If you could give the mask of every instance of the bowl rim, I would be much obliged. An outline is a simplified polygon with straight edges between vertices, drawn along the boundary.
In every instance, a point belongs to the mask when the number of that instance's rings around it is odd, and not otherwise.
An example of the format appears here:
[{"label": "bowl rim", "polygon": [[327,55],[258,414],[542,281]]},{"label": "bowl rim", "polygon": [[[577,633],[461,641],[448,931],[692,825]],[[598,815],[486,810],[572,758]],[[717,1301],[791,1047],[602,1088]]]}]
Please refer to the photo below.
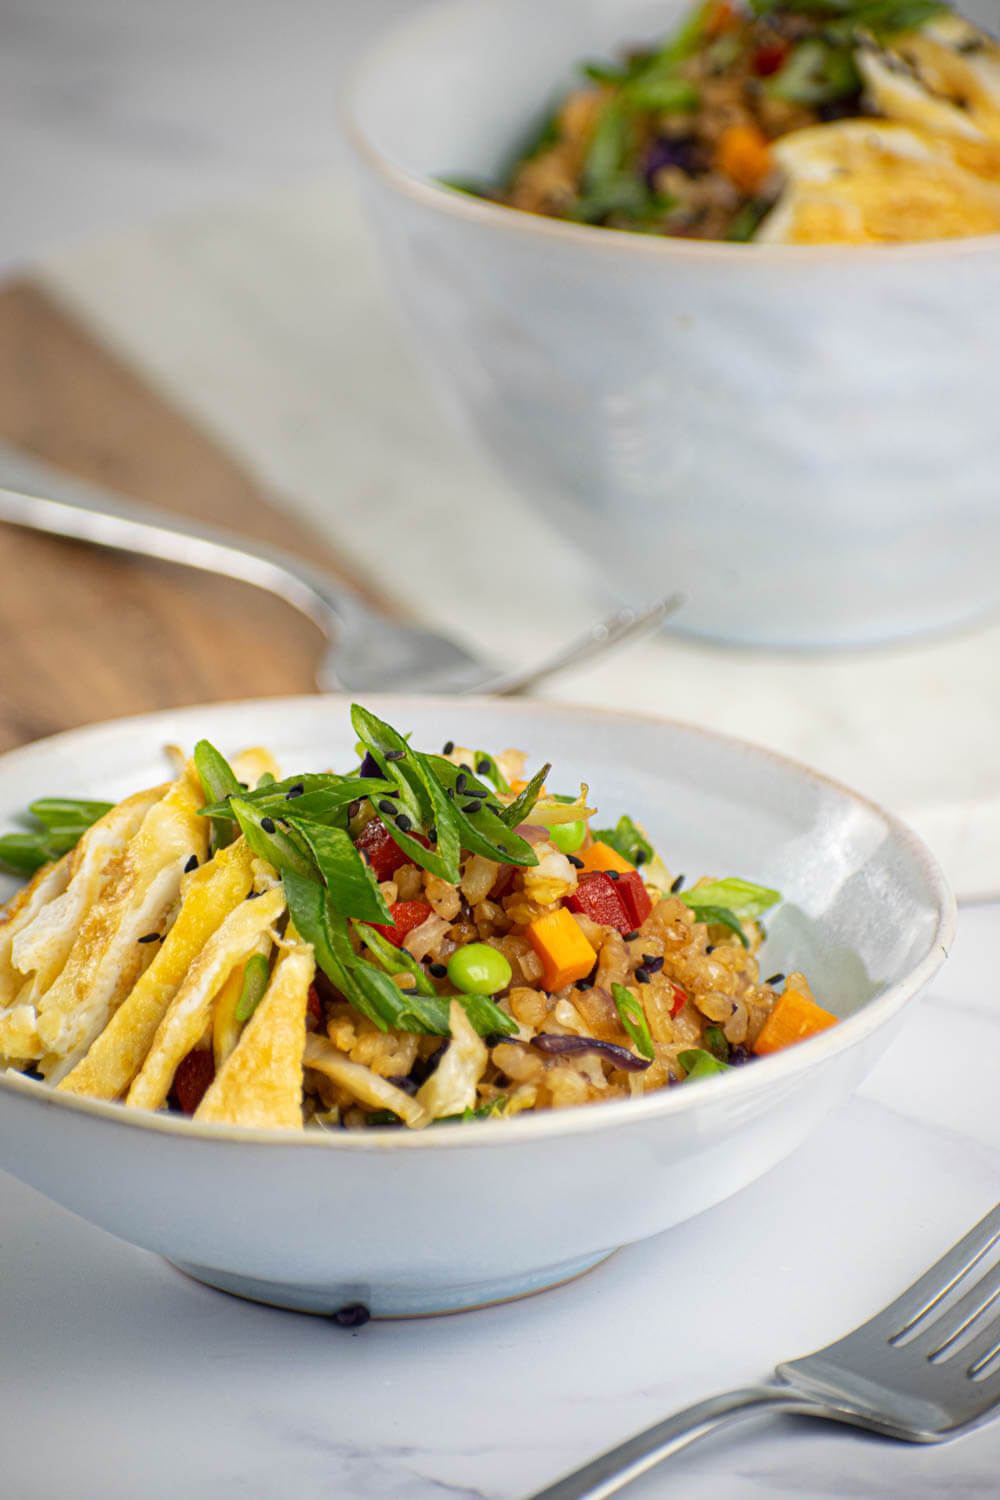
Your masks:
[{"label": "bowl rim", "polygon": [[[701,1080],[697,1090],[663,1089],[635,1098],[524,1115],[508,1122],[473,1121],[451,1130],[413,1130],[397,1127],[331,1132],[199,1123],[180,1115],[128,1109],[124,1104],[61,1093],[46,1083],[11,1071],[0,1071],[0,1095],[11,1094],[33,1104],[110,1121],[127,1129],[211,1142],[315,1150],[378,1152],[403,1150],[434,1151],[490,1147],[634,1125],[697,1108],[699,1100],[721,1104],[765,1092],[858,1045],[892,1019],[926,985],[947,958],[957,925],[957,903],[941,868],[926,844],[905,822],[872,799],[789,756],[741,738],[667,716],[540,699],[372,693],[364,698],[377,711],[405,713],[410,708],[437,710],[454,717],[456,703],[475,709],[499,709],[517,719],[543,712],[574,723],[590,719],[663,728],[673,734],[724,744],[734,751],[832,791],[882,820],[893,839],[904,845],[924,880],[938,919],[924,955],[904,976],[830,1029],[791,1048],[759,1059],[729,1076]],[[39,750],[68,742],[85,750],[121,729],[148,730],[151,735],[178,718],[228,710],[348,709],[353,697],[348,694],[301,694],[208,702],[112,719],[47,736],[0,755],[0,773],[28,764]]]},{"label": "bowl rim", "polygon": [[[739,255],[762,266],[786,265],[790,262],[822,265],[849,256],[849,262],[890,264],[912,260],[969,258],[993,260],[1000,249],[1000,232],[923,241],[853,245],[830,244],[798,245],[689,240],[677,237],[646,235],[628,230],[573,223],[528,212],[475,197],[401,165],[374,144],[361,122],[360,96],[385,59],[410,46],[420,35],[447,29],[450,21],[468,18],[468,0],[436,0],[413,14],[388,25],[352,62],[337,109],[342,128],[358,159],[397,193],[423,207],[480,227],[501,231],[516,238],[537,239],[595,254],[620,252],[646,258],[687,261],[718,259],[728,266]],[[479,8],[502,8],[509,0],[480,0]]]}]

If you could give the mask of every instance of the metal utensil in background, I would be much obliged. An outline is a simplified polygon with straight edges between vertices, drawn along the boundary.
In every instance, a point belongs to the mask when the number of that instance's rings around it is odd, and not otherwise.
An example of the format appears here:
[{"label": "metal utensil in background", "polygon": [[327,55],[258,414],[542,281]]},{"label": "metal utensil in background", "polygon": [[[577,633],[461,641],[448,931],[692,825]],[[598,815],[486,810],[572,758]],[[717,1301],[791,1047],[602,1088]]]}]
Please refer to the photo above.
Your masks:
[{"label": "metal utensil in background", "polygon": [[777,1366],[777,1382],[727,1393],[701,1402],[637,1435],[536,1494],[529,1500],[605,1500],[666,1458],[725,1424],[768,1411],[804,1414],[858,1426],[888,1437],[923,1443],[942,1442],[991,1417],[1000,1402],[1000,1267],[995,1253],[1000,1246],[1000,1204],[899,1298],[844,1338],[808,1356]]},{"label": "metal utensil in background", "polygon": [[651,631],[684,601],[676,592],[643,609],[621,608],[596,624],[586,634],[529,669],[509,673],[489,665],[449,637],[417,624],[393,620],[375,611],[349,588],[298,557],[256,544],[220,528],[194,528],[170,514],[75,480],[10,446],[0,443],[0,478],[38,493],[0,488],[0,521],[51,534],[233,578],[269,591],[311,618],[328,640],[315,672],[318,686],[327,690],[514,694]]}]

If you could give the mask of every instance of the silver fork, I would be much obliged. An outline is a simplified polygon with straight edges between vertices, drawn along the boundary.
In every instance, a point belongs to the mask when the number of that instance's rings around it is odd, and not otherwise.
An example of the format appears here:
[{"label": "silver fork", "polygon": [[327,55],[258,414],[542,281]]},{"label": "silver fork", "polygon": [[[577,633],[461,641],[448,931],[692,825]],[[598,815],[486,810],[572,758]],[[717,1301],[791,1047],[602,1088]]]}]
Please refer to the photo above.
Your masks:
[{"label": "silver fork", "polygon": [[643,609],[620,608],[542,662],[519,672],[503,672],[489,665],[449,637],[419,625],[390,619],[369,607],[357,594],[301,559],[272,548],[265,549],[222,529],[205,527],[195,530],[168,514],[74,480],[29,455],[0,443],[0,478],[40,493],[27,494],[15,489],[0,489],[0,521],[39,531],[234,578],[277,595],[312,619],[328,640],[315,672],[318,686],[328,690],[514,694],[650,631],[684,602],[679,594],[672,594]]},{"label": "silver fork", "polygon": [[957,1435],[990,1417],[1000,1400],[1000,1262],[983,1263],[1000,1241],[1000,1204],[896,1301],[844,1338],[808,1356],[777,1366],[775,1382],[738,1390],[697,1403],[633,1437],[528,1499],[533,1500],[604,1500],[666,1458],[722,1426],[766,1411],[805,1414],[866,1428],[883,1435],[912,1442],[936,1443]]}]

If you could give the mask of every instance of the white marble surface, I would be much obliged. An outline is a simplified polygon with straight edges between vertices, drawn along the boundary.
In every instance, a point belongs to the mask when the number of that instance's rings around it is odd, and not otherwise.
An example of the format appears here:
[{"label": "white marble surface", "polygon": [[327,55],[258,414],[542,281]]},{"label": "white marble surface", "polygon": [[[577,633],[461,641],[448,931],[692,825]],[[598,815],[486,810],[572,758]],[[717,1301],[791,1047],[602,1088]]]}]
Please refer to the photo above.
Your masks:
[{"label": "white marble surface", "polygon": [[[581,1459],[694,1398],[764,1377],[777,1361],[827,1342],[892,1298],[1000,1197],[1000,1127],[995,1104],[1000,1032],[990,958],[1000,936],[1000,910],[967,909],[955,955],[862,1091],[801,1150],[757,1185],[691,1223],[620,1254],[578,1282],[522,1302],[438,1320],[371,1324],[351,1333],[322,1320],[250,1306],[189,1281],[161,1261],[104,1235],[10,1179],[0,1177],[0,1493],[17,1500],[222,1500],[249,1496],[256,1500],[515,1500]],[[1000,1423],[939,1448],[912,1448],[841,1429],[783,1418],[761,1420],[698,1446],[628,1491],[638,1500],[685,1495],[686,1500],[842,1500],[848,1496],[984,1500],[999,1493]],[[497,1212],[503,1212],[503,1178],[497,1181]],[[612,1217],[613,1202],[594,1209]]]},{"label": "white marble surface", "polygon": [[[766,1373],[776,1360],[827,1340],[889,1298],[1000,1196],[996,951],[1000,906],[964,910],[954,957],[862,1093],[795,1157],[738,1198],[663,1238],[624,1252],[583,1281],[520,1304],[433,1322],[370,1325],[351,1335],[316,1320],[254,1308],[212,1293],[0,1176],[0,1494],[15,1500],[229,1500],[512,1499],[676,1405]],[[399,411],[390,398],[413,374],[389,323],[370,324],[371,300],[336,310],[335,333],[354,337],[351,381],[317,320],[259,294],[269,258],[232,261],[232,240],[241,223],[213,206],[337,163],[333,94],[351,44],[415,0],[211,0],[174,0],[0,0],[0,266],[18,265],[72,238],[206,204],[208,217],[81,252],[80,267],[112,264],[124,273],[118,288],[76,277],[76,295],[98,310],[120,299],[142,355],[175,392],[190,381],[202,415],[246,454],[252,425],[273,395],[272,368],[288,391],[262,432],[261,473],[307,510],[332,495],[338,516],[363,517],[400,479],[388,434],[402,431],[413,492],[444,507],[463,492],[490,493],[476,460],[455,450],[428,401]],[[766,678],[679,647],[654,681],[669,711],[685,661],[700,671],[705,716],[733,696],[749,732],[771,739],[790,698],[805,693],[812,709],[800,752],[823,761],[863,696],[872,787],[906,792],[926,823],[932,789],[950,850],[977,841],[976,870],[991,870],[1000,826],[984,814],[1000,717],[994,700],[996,632],[983,632],[982,645],[951,642],[894,656],[907,707],[898,731],[882,708],[886,669],[881,657],[841,659],[814,704],[805,668],[791,659]],[[638,1499],[767,1500],[774,1496],[984,1500],[1000,1491],[1000,1425],[939,1449],[913,1449],[786,1419],[755,1424],[692,1451],[630,1492]],[[249,212],[314,286],[331,220],[322,190],[291,196],[313,206],[315,233],[290,234],[278,197]],[[474,575],[440,601],[444,617],[465,619],[479,583]],[[364,381],[385,380],[381,428],[364,412]],[[345,444],[361,466],[343,486],[331,459]],[[197,283],[197,302],[179,311],[175,298]],[[63,287],[74,281],[73,258],[60,260]],[[358,234],[350,217],[335,232]]]}]

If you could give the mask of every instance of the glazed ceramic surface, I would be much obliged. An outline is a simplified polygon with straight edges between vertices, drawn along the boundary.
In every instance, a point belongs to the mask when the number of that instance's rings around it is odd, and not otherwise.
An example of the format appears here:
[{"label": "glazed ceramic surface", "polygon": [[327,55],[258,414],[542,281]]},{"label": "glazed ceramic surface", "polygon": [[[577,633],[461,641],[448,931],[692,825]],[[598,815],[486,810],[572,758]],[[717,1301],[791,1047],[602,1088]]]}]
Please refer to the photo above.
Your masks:
[{"label": "glazed ceramic surface", "polygon": [[[430,746],[451,737],[476,745],[525,748],[533,762],[552,759],[561,786],[586,780],[603,815],[638,815],[674,870],[745,875],[783,890],[762,961],[766,969],[803,967],[842,1023],[820,1037],[725,1077],[627,1102],[422,1132],[303,1133],[198,1126],[176,1115],[154,1115],[57,1095],[41,1083],[10,1074],[0,1077],[0,1166],[115,1235],[162,1254],[205,1281],[266,1301],[325,1313],[359,1300],[381,1315],[438,1312],[521,1294],[578,1273],[622,1244],[652,1236],[734,1193],[789,1153],[861,1079],[890,1040],[902,1012],[944,959],[954,926],[953,900],[930,854],[902,824],[846,789],[765,751],[677,724],[527,702],[372,699],[374,709]],[[350,761],[353,744],[345,699],[306,698],[203,707],[126,720],[53,738],[0,759],[0,824],[44,792],[115,797],[163,775],[162,745],[210,737],[227,751],[262,741],[274,750],[285,772]]]},{"label": "glazed ceramic surface", "polygon": [[439,175],[496,181],[543,108],[572,80],[576,62],[665,34],[688,0],[450,0],[400,25],[360,69],[348,122],[391,276],[423,356],[451,408],[530,495],[600,560],[623,594],[650,596],[681,585],[690,595],[677,626],[727,640],[769,644],[831,645],[868,642],[961,623],[1000,603],[1000,511],[995,502],[1000,447],[1000,236],[900,247],[775,247],[686,242],[566,224],[510,211],[434,185]]}]

